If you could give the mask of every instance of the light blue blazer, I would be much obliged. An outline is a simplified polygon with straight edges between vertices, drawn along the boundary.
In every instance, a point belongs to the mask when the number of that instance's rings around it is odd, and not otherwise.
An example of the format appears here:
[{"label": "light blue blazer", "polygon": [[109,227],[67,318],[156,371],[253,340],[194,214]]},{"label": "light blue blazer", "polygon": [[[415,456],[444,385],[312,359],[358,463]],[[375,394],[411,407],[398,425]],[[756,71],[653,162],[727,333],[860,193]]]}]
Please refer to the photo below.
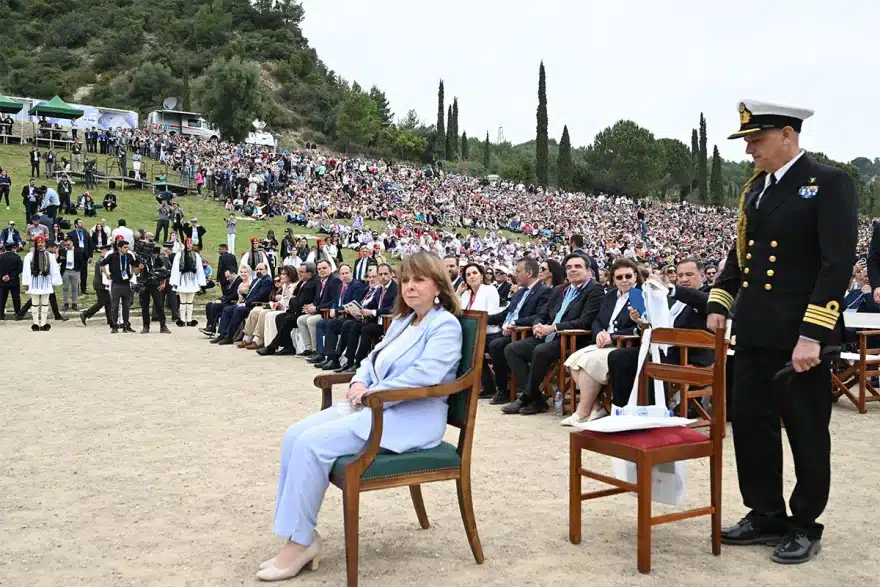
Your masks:
[{"label": "light blue blazer", "polygon": [[[421,323],[421,335],[410,341],[411,345],[406,348],[393,347],[387,351],[397,353],[395,357],[383,356],[382,369],[377,373],[374,366],[377,356],[397,338],[415,318],[415,314],[394,320],[384,338],[363,362],[351,382],[361,382],[371,391],[430,386],[455,380],[461,357],[462,335],[461,326],[456,316],[442,308],[430,310]],[[383,432],[380,444],[382,448],[399,453],[415,450],[432,448],[439,445],[445,432],[447,420],[447,397],[441,397],[386,403],[383,418]],[[359,411],[353,432],[366,442],[371,430],[372,418],[370,409]]]}]

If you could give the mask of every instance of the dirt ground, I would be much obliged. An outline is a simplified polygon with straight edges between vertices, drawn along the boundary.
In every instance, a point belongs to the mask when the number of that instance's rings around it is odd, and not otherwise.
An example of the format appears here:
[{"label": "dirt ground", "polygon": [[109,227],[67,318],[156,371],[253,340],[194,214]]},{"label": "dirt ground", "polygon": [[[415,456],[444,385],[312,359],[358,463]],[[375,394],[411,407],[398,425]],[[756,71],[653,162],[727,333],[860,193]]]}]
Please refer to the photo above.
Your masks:
[{"label": "dirt ground", "polygon": [[[319,408],[319,393],[311,384],[316,371],[300,359],[259,357],[252,352],[208,344],[195,329],[174,329],[172,335],[110,335],[96,317],[86,329],[72,320],[45,333],[31,333],[28,323],[1,323],[4,385],[0,389],[0,584],[13,586],[254,585],[257,563],[274,554],[282,542],[270,532],[280,443],[284,427]],[[822,521],[827,525],[822,554],[807,566],[787,567],[771,563],[769,547],[723,548],[720,558],[711,555],[707,516],[654,528],[653,573],[639,576],[635,562],[635,499],[625,494],[584,504],[582,544],[568,543],[568,433],[553,415],[505,416],[484,402],[479,407],[473,465],[475,510],[486,562],[475,565],[463,531],[453,482],[428,485],[423,488],[431,529],[420,530],[406,489],[366,493],[361,501],[361,586],[538,585],[734,585],[877,585],[880,561],[875,542],[880,513],[880,470],[872,455],[880,430],[880,405],[861,416],[844,401],[833,408],[833,492]],[[345,585],[341,492],[330,486],[318,525],[326,543],[320,571],[306,571],[287,585]],[[737,487],[731,438],[726,439],[724,459],[724,521],[733,523],[744,513]],[[687,506],[703,505],[708,499],[707,462],[688,465]],[[786,488],[790,491],[794,475],[786,447]],[[606,458],[590,455],[585,461],[611,471]]]}]

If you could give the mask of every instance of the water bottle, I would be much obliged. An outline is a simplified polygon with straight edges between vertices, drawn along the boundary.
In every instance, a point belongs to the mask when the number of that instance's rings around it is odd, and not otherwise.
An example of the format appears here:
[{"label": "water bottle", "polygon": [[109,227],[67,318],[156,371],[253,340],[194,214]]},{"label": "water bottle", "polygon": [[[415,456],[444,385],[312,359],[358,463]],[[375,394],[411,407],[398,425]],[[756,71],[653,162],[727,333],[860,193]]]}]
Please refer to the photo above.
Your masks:
[{"label": "water bottle", "polygon": [[563,399],[562,394],[558,386],[555,391],[554,401],[555,409],[555,413],[557,416],[561,416],[563,412]]}]

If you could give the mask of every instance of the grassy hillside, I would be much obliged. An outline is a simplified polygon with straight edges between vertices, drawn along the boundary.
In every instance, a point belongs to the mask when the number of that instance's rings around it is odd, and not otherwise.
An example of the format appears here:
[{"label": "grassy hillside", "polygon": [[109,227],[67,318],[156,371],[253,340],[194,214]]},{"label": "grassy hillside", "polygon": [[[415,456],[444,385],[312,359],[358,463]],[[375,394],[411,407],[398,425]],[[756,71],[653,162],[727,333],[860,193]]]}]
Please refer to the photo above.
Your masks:
[{"label": "grassy hillside", "polygon": [[[118,208],[111,213],[99,208],[97,218],[83,218],[90,229],[97,219],[106,218],[111,226],[115,227],[119,218],[124,218],[131,229],[143,228],[152,232],[156,224],[156,201],[153,192],[142,190],[126,189],[113,191],[118,197]],[[13,219],[21,230],[24,226],[24,208],[20,196],[21,188],[30,180],[30,170],[27,147],[0,145],[0,167],[7,170],[13,182],[10,198],[11,203],[10,210],[5,210],[5,202],[0,207],[0,227],[5,227]],[[195,215],[207,231],[205,239],[208,244],[206,257],[214,264],[217,256],[216,246],[226,242],[226,211],[219,203],[194,195],[174,198],[184,209],[187,221]],[[267,230],[274,229],[276,237],[280,241],[286,228],[292,226],[296,234],[316,234],[312,231],[285,223],[283,219],[275,218],[266,221],[239,220],[237,228],[236,249],[239,255],[243,253],[251,237],[265,238]],[[96,203],[101,203],[108,190],[106,186],[99,185],[93,193]],[[55,186],[46,177],[37,179],[37,185]],[[356,254],[352,251],[344,251],[345,260],[354,260]],[[78,185],[73,187],[75,197],[85,191]],[[99,168],[103,170],[106,157],[98,156]],[[172,173],[169,178],[173,183],[179,177]],[[147,159],[148,170],[152,161]]]}]

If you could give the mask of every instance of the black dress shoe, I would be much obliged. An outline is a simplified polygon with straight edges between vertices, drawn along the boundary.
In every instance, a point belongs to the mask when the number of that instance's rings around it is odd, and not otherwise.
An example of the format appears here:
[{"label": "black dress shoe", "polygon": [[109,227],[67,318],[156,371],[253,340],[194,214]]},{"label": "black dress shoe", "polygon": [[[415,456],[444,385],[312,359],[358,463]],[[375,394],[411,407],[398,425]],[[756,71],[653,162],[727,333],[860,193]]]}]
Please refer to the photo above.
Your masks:
[{"label": "black dress shoe", "polygon": [[222,338],[221,338],[217,344],[219,345],[217,346],[226,345],[232,345],[234,341],[228,337],[224,337]]},{"label": "black dress shoe", "polygon": [[69,320],[70,319],[65,316],[62,315],[56,316],[55,319],[57,321],[65,322]]},{"label": "black dress shoe", "polygon": [[342,368],[338,360],[332,360],[332,359],[322,364],[321,369],[325,371],[334,371],[337,369]]},{"label": "black dress shoe", "polygon": [[313,367],[317,369],[321,369],[326,365],[331,364],[329,363],[333,360],[329,359],[327,359],[323,361],[318,363],[311,363]]},{"label": "black dress shoe", "polygon": [[315,354],[314,351],[310,350],[304,350],[304,351],[300,353],[299,352],[297,356],[311,356]]},{"label": "black dress shoe", "polygon": [[260,349],[259,349],[255,352],[259,355],[264,356],[268,356],[273,355],[276,353],[276,349],[270,346]]},{"label": "black dress shoe", "polygon": [[519,413],[522,415],[533,415],[549,411],[549,406],[546,400],[543,398],[535,402],[531,402],[520,409]]},{"label": "black dress shoe", "polygon": [[496,392],[490,400],[489,405],[497,405],[506,404],[510,402],[509,398],[509,394],[507,393]]},{"label": "black dress shoe", "polygon": [[87,324],[87,319],[85,313],[86,312],[81,312],[80,315],[80,319],[83,325],[86,326]]},{"label": "black dress shoe", "polygon": [[490,398],[494,396],[494,393],[490,390],[482,390],[479,395],[479,399],[486,399]]},{"label": "black dress shoe", "polygon": [[811,538],[801,531],[797,531],[787,534],[775,548],[771,558],[774,562],[782,564],[799,564],[809,561],[821,551],[821,538]]},{"label": "black dress shoe", "polygon": [[326,355],[321,354],[317,354],[312,356],[307,359],[306,358],[306,362],[313,364],[322,363],[326,361],[327,359]]},{"label": "black dress shoe", "polygon": [[208,336],[213,336],[215,335],[215,331],[207,328],[203,328],[198,331]]},{"label": "black dress shoe", "polygon": [[218,344],[223,340],[226,338],[222,335],[208,341],[212,344]]},{"label": "black dress shoe", "polygon": [[297,354],[294,348],[286,348],[286,347],[276,352],[275,354],[279,356],[288,356],[295,355]]},{"label": "black dress shoe", "polygon": [[175,321],[176,326],[180,327],[184,327],[185,325],[185,323],[181,320],[179,319]]},{"label": "black dress shoe", "polygon": [[752,545],[759,544],[776,546],[783,538],[783,533],[778,531],[770,530],[755,524],[750,518],[746,517],[741,520],[733,527],[722,529],[721,536],[721,543],[729,545]]},{"label": "black dress shoe", "polygon": [[523,401],[519,398],[502,408],[502,413],[510,415],[515,414],[519,414],[524,406]]}]

